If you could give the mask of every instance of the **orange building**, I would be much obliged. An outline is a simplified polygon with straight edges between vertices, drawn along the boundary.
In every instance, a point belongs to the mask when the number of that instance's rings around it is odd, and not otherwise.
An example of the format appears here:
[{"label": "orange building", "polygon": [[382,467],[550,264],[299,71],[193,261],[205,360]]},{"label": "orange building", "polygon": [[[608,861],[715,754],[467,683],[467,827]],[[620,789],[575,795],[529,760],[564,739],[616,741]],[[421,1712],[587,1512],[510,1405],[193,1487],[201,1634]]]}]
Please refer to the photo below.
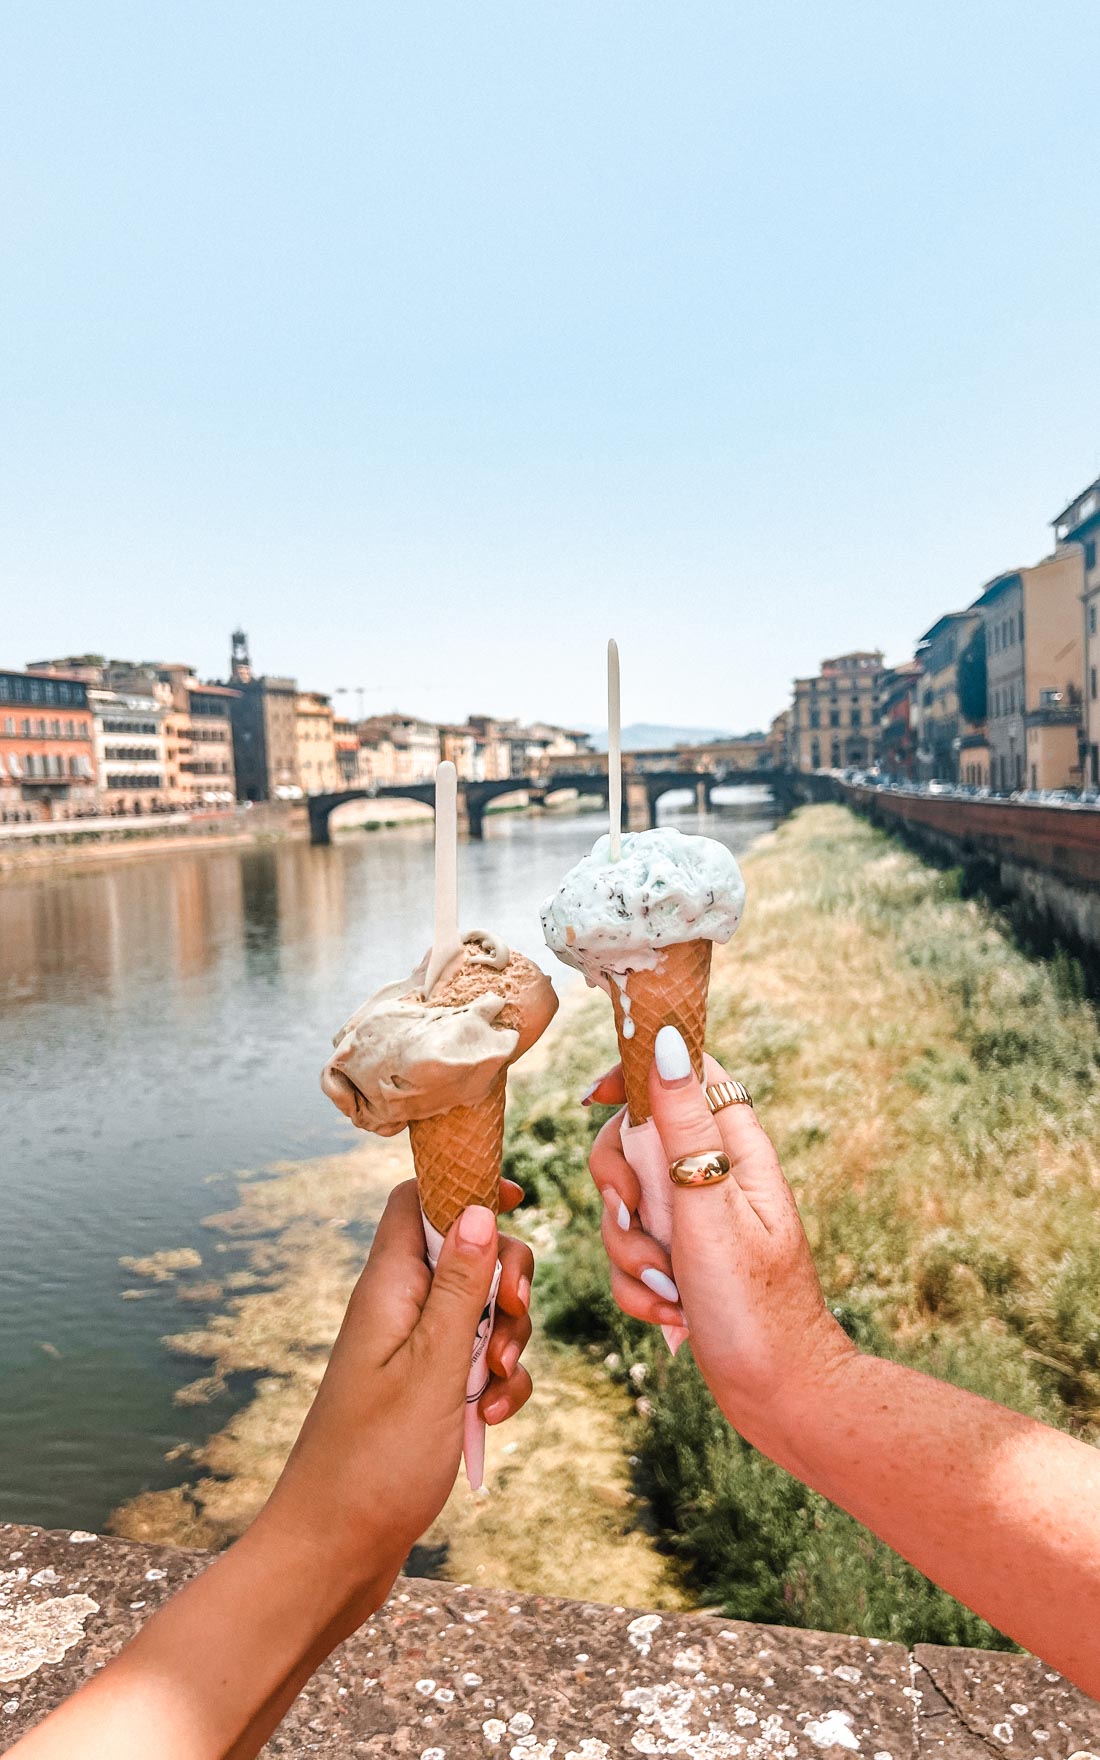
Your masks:
[{"label": "orange building", "polygon": [[96,809],[94,725],[85,682],[71,677],[40,678],[23,672],[1,672],[0,677],[0,823],[67,818],[92,814]]}]

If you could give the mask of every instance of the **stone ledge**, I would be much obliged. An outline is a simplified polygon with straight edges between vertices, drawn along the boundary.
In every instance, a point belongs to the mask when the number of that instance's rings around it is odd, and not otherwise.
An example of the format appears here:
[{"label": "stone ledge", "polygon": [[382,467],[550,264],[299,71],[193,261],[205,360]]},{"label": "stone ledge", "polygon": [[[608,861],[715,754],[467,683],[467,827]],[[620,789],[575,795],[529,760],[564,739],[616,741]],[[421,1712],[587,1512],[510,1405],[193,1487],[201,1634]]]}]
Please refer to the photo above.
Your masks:
[{"label": "stone ledge", "polygon": [[[339,1757],[392,1755],[421,1760],[604,1760],[648,1754],[713,1760],[789,1760],[855,1753],[873,1760],[962,1760],[993,1754],[1013,1760],[1062,1760],[1100,1749],[1100,1707],[1033,1658],[919,1645],[912,1654],[899,1644],[691,1615],[665,1615],[403,1578],[383,1610],[321,1667],[266,1750],[269,1755]],[[0,1524],[0,1738],[6,1747],[106,1661],[158,1606],[208,1562],[205,1554]]]}]

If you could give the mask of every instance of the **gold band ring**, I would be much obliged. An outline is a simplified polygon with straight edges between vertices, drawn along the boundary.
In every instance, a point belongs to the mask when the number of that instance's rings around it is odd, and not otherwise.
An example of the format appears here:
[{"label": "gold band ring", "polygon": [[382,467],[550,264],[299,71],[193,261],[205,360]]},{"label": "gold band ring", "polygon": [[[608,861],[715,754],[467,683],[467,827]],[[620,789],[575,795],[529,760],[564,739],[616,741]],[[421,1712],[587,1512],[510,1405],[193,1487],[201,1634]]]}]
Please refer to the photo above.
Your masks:
[{"label": "gold band ring", "polygon": [[731,1164],[728,1156],[723,1151],[710,1151],[705,1153],[680,1157],[670,1165],[669,1175],[674,1184],[683,1187],[695,1187],[718,1184],[729,1176]]},{"label": "gold band ring", "polygon": [[712,1114],[731,1105],[744,1104],[753,1107],[752,1097],[744,1085],[736,1080],[726,1080],[708,1086],[705,1091],[705,1098]]}]

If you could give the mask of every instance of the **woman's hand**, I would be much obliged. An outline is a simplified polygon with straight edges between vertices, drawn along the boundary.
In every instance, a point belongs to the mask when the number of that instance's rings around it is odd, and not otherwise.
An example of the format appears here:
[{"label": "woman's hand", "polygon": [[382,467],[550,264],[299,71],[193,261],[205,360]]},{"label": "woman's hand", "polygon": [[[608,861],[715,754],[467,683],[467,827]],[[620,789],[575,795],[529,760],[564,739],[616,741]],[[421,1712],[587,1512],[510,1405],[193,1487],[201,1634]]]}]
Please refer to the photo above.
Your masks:
[{"label": "woman's hand", "polygon": [[[284,1472],[260,1521],[315,1532],[324,1547],[337,1546],[375,1571],[380,1558],[394,1575],[413,1545],[439,1513],[453,1485],[461,1458],[466,1382],[477,1324],[485,1305],[498,1253],[502,1264],[495,1326],[487,1354],[493,1377],[479,1405],[486,1422],[499,1423],[520,1409],[531,1393],[531,1380],[518,1359],[530,1336],[529,1306],[533,1259],[529,1246],[498,1234],[494,1215],[481,1205],[467,1208],[449,1231],[434,1278],[427,1267],[415,1181],[407,1181],[393,1191],[349,1306],[323,1381]],[[502,1210],[514,1209],[523,1194],[509,1181],[502,1188]]]},{"label": "woman's hand", "polygon": [[[754,1439],[794,1412],[806,1383],[818,1383],[854,1349],[827,1310],[794,1199],[772,1146],[752,1107],[737,1104],[711,1114],[679,1033],[668,1027],[658,1037],[663,1076],[656,1062],[649,1078],[652,1115],[669,1163],[682,1156],[723,1148],[731,1162],[730,1178],[715,1186],[672,1190],[673,1236],[670,1255],[640,1229],[637,1216],[641,1190],[621,1148],[622,1112],[609,1121],[596,1139],[589,1163],[604,1202],[603,1240],[612,1264],[612,1293],[622,1309],[637,1318],[666,1325],[678,1320],[669,1298],[679,1298],[696,1361],[727,1418]],[[587,1099],[612,1104],[625,1098],[621,1075],[616,1069],[598,1083]],[[719,1063],[706,1057],[706,1082],[729,1080]]]}]

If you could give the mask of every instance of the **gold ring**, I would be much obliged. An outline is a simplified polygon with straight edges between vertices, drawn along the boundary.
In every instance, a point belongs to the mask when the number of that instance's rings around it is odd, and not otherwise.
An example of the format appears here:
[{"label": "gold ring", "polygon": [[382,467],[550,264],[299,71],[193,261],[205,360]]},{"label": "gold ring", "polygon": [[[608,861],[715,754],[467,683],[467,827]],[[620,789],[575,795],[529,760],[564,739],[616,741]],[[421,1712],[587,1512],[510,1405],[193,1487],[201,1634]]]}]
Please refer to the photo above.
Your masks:
[{"label": "gold ring", "polygon": [[674,1184],[684,1187],[694,1187],[718,1184],[729,1176],[731,1164],[729,1158],[723,1151],[712,1151],[704,1153],[680,1157],[670,1165],[669,1175]]},{"label": "gold ring", "polygon": [[752,1098],[745,1086],[738,1081],[728,1080],[709,1085],[705,1091],[705,1098],[712,1114],[731,1105],[744,1104],[753,1107]]}]

